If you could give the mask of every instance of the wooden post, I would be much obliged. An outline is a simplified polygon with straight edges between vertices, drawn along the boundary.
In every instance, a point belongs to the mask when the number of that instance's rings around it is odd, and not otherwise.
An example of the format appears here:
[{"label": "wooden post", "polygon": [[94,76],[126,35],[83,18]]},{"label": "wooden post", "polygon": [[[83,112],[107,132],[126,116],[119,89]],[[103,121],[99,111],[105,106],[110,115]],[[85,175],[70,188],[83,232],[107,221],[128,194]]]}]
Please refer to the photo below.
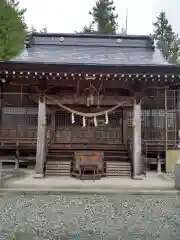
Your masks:
[{"label": "wooden post", "polygon": [[37,140],[37,144],[36,161],[36,167],[35,169],[36,173],[35,177],[38,178],[42,178],[44,175],[44,162],[46,157],[45,155],[46,137],[46,100],[44,96],[40,96],[39,100],[38,115],[38,123]]},{"label": "wooden post", "polygon": [[3,168],[2,161],[0,161],[0,184],[2,184],[3,180]]},{"label": "wooden post", "polygon": [[161,167],[161,158],[159,154],[157,156],[157,173],[161,173],[162,172]]},{"label": "wooden post", "polygon": [[[177,93],[176,114],[176,123],[177,139],[178,139],[177,143],[177,147],[179,150],[180,146],[180,132],[179,134],[180,128],[180,91],[178,88]],[[180,190],[180,156],[179,159],[178,158],[175,166],[175,188],[179,190]]]},{"label": "wooden post", "polygon": [[2,127],[2,121],[3,119],[2,120],[3,112],[3,97],[4,99],[3,90],[3,84],[0,80],[0,130]]},{"label": "wooden post", "polygon": [[143,179],[141,178],[142,174],[142,162],[141,145],[141,101],[136,99],[134,99],[133,114],[133,168],[134,170],[133,175],[134,179]]},{"label": "wooden post", "polygon": [[176,136],[177,142],[175,143],[176,145],[176,147],[180,148],[180,133],[179,135],[180,127],[180,89],[177,88],[176,93]]}]

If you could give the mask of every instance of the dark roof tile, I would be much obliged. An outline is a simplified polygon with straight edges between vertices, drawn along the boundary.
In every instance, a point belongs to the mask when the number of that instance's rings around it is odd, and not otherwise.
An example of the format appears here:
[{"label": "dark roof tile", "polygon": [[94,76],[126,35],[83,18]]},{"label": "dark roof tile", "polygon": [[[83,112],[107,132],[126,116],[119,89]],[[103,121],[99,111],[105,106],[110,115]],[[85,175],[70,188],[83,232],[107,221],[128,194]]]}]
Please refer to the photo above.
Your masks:
[{"label": "dark roof tile", "polygon": [[10,61],[14,61],[46,63],[68,64],[69,63],[107,65],[150,65],[159,65],[168,64],[166,60],[162,56],[159,50],[154,47],[154,42],[151,36],[128,36],[114,35],[112,36],[108,35],[104,36],[94,35],[65,34],[35,34],[31,37],[33,38],[29,37],[30,41],[27,45],[28,47],[23,50],[20,55],[17,56]]}]

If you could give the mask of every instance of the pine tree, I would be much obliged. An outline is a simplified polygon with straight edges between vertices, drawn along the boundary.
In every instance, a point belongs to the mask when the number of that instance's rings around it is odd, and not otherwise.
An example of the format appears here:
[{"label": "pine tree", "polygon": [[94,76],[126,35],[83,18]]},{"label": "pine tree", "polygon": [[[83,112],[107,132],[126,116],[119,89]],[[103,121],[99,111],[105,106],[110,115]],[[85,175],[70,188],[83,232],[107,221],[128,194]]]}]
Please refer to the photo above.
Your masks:
[{"label": "pine tree", "polygon": [[25,14],[27,9],[23,8],[23,9],[19,7],[19,1],[15,0],[10,0],[8,1],[10,5],[14,8],[18,15],[18,16],[21,20],[23,24],[25,29],[27,29],[27,26],[25,22],[24,14]]},{"label": "pine tree", "polygon": [[32,25],[29,29],[29,32],[34,33],[39,33],[37,32],[42,33],[48,33],[47,27],[46,26],[39,31]]},{"label": "pine tree", "polygon": [[156,22],[153,23],[154,29],[154,37],[156,41],[157,46],[161,51],[166,60],[170,63],[174,64],[178,63],[179,59],[180,48],[179,39],[178,35],[173,32],[172,27],[169,23],[165,12],[160,12],[159,16],[157,17]]},{"label": "pine tree", "polygon": [[[114,13],[116,9],[114,5],[114,1],[112,0],[98,0],[93,8],[89,13],[92,16],[93,20],[89,27],[85,26],[83,30],[84,33],[89,33],[108,34],[116,34],[116,31],[118,27],[117,21],[118,15]],[[94,31],[94,27],[95,25],[95,29]]]},{"label": "pine tree", "polygon": [[40,30],[40,33],[47,33],[48,31],[46,26]]},{"label": "pine tree", "polygon": [[92,23],[87,26],[85,26],[81,32],[82,33],[90,34],[95,33],[96,33],[94,29],[94,27]]},{"label": "pine tree", "polygon": [[7,60],[18,54],[23,47],[24,47],[25,37],[25,24],[23,21],[23,13],[18,7],[18,11],[15,6],[12,6],[12,3],[5,0],[0,0],[0,17],[1,21],[0,28],[0,60]]},{"label": "pine tree", "polygon": [[34,26],[33,24],[29,29],[29,32],[32,33],[36,33],[37,31],[35,27]]}]

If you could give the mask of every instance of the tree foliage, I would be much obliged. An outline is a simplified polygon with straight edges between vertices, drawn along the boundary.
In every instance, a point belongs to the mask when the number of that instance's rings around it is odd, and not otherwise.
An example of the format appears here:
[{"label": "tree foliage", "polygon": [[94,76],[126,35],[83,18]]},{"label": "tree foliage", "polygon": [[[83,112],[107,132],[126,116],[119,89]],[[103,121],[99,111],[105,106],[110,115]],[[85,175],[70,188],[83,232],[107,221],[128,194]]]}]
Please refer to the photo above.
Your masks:
[{"label": "tree foliage", "polygon": [[89,33],[108,34],[116,34],[116,33],[118,26],[117,20],[118,16],[115,12],[116,9],[114,5],[114,1],[112,0],[98,0],[95,5],[89,13],[92,17],[93,19],[89,26],[85,26],[83,30],[81,31],[84,33]]},{"label": "tree foliage", "polygon": [[19,1],[15,0],[10,0],[8,1],[9,3],[14,9],[18,15],[18,16],[22,22],[23,24],[25,29],[27,29],[27,25],[26,25],[24,16],[26,12],[27,9],[23,8],[20,8],[19,5]]},{"label": "tree foliage", "polygon": [[82,33],[91,34],[92,33],[96,33],[94,29],[94,27],[92,23],[87,26],[85,26],[81,32]]},{"label": "tree foliage", "polygon": [[48,31],[46,26],[44,27],[40,30],[40,33],[47,33]]},{"label": "tree foliage", "polygon": [[39,31],[32,25],[29,29],[30,32],[35,33],[39,32],[42,33],[48,33],[47,27],[46,26]]},{"label": "tree foliage", "polygon": [[25,36],[25,25],[23,21],[23,12],[19,9],[17,5],[12,6],[12,3],[4,0],[0,0],[0,17],[1,21],[0,28],[0,60],[7,60],[18,54],[23,47],[24,46]]},{"label": "tree foliage", "polygon": [[165,12],[160,12],[159,16],[157,16],[156,22],[153,23],[154,29],[154,37],[156,41],[157,46],[161,51],[166,60],[170,63],[175,64],[179,62],[180,45],[179,36],[173,32],[172,27],[167,18]]}]

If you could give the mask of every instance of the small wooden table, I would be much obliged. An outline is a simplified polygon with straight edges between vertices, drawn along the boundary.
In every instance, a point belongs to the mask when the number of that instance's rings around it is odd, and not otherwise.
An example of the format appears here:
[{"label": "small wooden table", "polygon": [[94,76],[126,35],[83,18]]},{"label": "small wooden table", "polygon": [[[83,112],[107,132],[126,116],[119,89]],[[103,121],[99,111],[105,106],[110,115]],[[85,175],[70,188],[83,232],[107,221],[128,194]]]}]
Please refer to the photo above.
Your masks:
[{"label": "small wooden table", "polygon": [[94,180],[97,175],[100,176],[100,171],[102,176],[103,173],[104,175],[104,167],[103,158],[103,154],[102,152],[84,151],[78,151],[74,153],[74,160],[75,158],[73,169],[73,174],[77,175],[76,174],[77,171],[79,176],[79,177],[83,178],[83,181],[85,176],[85,171],[89,170],[93,172],[93,178]]},{"label": "small wooden table", "polygon": [[92,170],[93,174],[93,179],[95,182],[96,175],[98,172],[98,165],[96,164],[90,164],[86,163],[88,164],[80,164],[80,175],[82,176],[82,180],[84,180],[84,172],[87,170]]}]

